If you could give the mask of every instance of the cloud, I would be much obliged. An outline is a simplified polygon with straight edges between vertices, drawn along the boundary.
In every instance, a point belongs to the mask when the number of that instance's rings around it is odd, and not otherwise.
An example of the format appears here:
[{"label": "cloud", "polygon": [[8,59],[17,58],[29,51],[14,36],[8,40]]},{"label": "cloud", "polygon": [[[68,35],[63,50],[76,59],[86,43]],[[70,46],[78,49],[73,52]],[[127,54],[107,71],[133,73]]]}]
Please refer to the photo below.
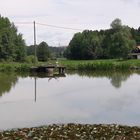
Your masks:
[{"label": "cloud", "polygon": [[[122,23],[138,29],[140,21],[139,16],[140,10],[138,6],[138,0],[117,0],[113,1],[111,0],[107,0],[104,2],[101,0],[45,0],[11,0],[13,1],[5,0],[1,0],[0,9],[0,13],[4,16],[9,17],[11,21],[15,22],[21,22],[25,21],[32,22],[34,21],[42,23],[73,28],[88,29],[96,30],[109,28],[112,21],[116,18],[122,19]],[[52,45],[56,45],[59,39],[61,41],[60,43],[67,45],[76,31],[67,30],[63,30],[47,27],[37,27],[38,37],[38,42],[47,37],[48,42],[47,43]],[[33,29],[33,25],[28,26],[15,24],[18,28],[19,32],[21,32],[26,40],[27,44],[32,44]]]},{"label": "cloud", "polygon": [[122,0],[123,2],[128,3],[139,5],[140,3],[140,1],[138,0]]}]

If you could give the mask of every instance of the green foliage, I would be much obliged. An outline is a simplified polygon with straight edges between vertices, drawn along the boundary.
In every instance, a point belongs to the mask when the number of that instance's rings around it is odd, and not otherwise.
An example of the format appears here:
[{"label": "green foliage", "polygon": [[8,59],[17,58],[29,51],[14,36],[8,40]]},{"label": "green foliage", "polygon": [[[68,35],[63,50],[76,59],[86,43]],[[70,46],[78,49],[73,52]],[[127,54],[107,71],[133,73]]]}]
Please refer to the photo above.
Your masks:
[{"label": "green foliage", "polygon": [[4,63],[0,63],[0,72],[15,72],[13,71],[20,72],[29,72],[31,67],[34,65],[32,64],[25,63],[13,62],[2,62]]},{"label": "green foliage", "polygon": [[59,61],[59,64],[66,66],[67,69],[74,70],[103,70],[107,71],[110,70],[127,70],[140,68],[140,61],[138,60],[130,60],[122,61],[115,59],[111,59],[113,60],[67,60]]},{"label": "green foliage", "polygon": [[123,26],[121,27],[116,29],[116,28],[112,30],[116,30],[109,36],[111,36],[110,39],[110,43],[108,44],[109,50],[109,56],[112,58],[124,58],[122,59],[128,58],[130,53],[132,52],[133,48],[136,44],[134,39],[132,39],[132,37],[129,27]]},{"label": "green foliage", "polygon": [[130,28],[126,26],[123,26],[120,19],[115,19],[111,24],[111,29],[98,31],[92,31],[86,30],[81,33],[76,33],[70,42],[64,54],[68,59],[79,60],[83,60],[102,59],[110,59],[115,58],[120,59],[124,59],[128,58],[130,54],[136,45],[136,42],[134,37]]},{"label": "green foliage", "polygon": [[26,55],[26,49],[24,40],[22,39],[22,35],[20,34],[18,34],[16,39],[15,42],[15,55],[14,53],[15,57],[14,55],[16,61],[20,61],[21,62],[25,61]]},{"label": "green foliage", "polygon": [[[47,43],[46,42],[42,42],[38,45],[36,45],[36,50],[37,60],[42,61],[47,61],[48,59],[49,57],[50,59],[51,54]],[[27,54],[28,56],[32,56],[35,55],[35,49],[34,45],[30,45],[32,46],[28,46],[27,49]],[[27,59],[32,59],[30,57],[26,59],[28,61]]]},{"label": "green foliage", "polygon": [[29,45],[31,46],[27,46],[27,56],[34,55],[35,51],[35,49],[34,45]]},{"label": "green foliage", "polygon": [[51,54],[51,59],[63,58],[64,56],[64,52],[66,48],[67,47],[49,47],[49,50]]},{"label": "green foliage", "polygon": [[20,72],[29,72],[30,70],[30,65],[26,64],[28,63],[25,63],[17,65],[16,69],[15,70],[15,71]]},{"label": "green foliage", "polygon": [[111,25],[110,25],[112,29],[118,29],[122,28],[122,23],[120,19],[118,18],[117,18],[113,21],[112,21]]},{"label": "green foliage", "polygon": [[140,45],[140,27],[137,29],[132,28],[131,31],[132,36],[136,42],[137,45]]},{"label": "green foliage", "polygon": [[26,57],[25,62],[33,64],[33,63],[37,62],[37,57],[36,60],[34,55],[30,55]]},{"label": "green foliage", "polygon": [[22,40],[22,35],[17,33],[17,29],[14,24],[10,22],[8,18],[5,18],[0,16],[0,58],[1,60],[12,61],[24,61],[26,56],[25,43],[23,39]]},{"label": "green foliage", "polygon": [[95,59],[101,56],[102,52],[103,52],[101,46],[102,41],[102,37],[99,33],[98,31],[94,31],[94,32],[86,30],[81,33],[79,33],[75,34],[69,45],[69,46],[65,52],[65,56],[66,54],[67,58],[72,59],[81,59],[79,60],[86,59]]},{"label": "green foliage", "polygon": [[48,44],[45,42],[41,42],[37,47],[37,57],[39,61],[47,61],[50,56],[50,53],[48,48]]}]

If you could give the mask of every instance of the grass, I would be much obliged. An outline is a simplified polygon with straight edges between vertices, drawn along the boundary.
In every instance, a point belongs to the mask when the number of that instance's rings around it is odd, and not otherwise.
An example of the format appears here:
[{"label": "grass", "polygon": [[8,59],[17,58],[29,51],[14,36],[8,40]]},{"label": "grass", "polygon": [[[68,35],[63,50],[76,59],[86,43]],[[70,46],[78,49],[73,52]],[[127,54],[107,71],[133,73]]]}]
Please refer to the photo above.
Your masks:
[{"label": "grass", "polygon": [[[17,72],[29,72],[31,67],[32,67],[36,66],[34,64],[26,63],[11,62],[1,62],[0,65],[0,72],[14,72],[12,71]],[[39,63],[36,65],[40,65],[43,63]]]},{"label": "grass", "polygon": [[3,62],[5,63],[0,63],[0,71],[3,72],[15,71],[19,72],[20,71],[28,71],[30,67],[30,65],[25,63],[21,63],[7,62],[9,63]]},{"label": "grass", "polygon": [[79,61],[73,60],[62,60],[58,62],[60,63],[58,64],[63,65],[67,67],[67,69],[76,70],[123,70],[140,68],[140,60],[132,59],[134,60],[124,60],[126,61],[119,60],[113,59],[115,60],[77,60]]},{"label": "grass", "polygon": [[[115,59],[113,60],[57,60],[60,62],[57,64],[61,65],[66,66],[67,69],[72,70],[121,70],[136,69],[140,69],[140,60],[133,59],[124,61],[115,60]],[[1,62],[0,65],[0,71],[3,72],[15,71],[18,72],[29,72],[31,67],[34,67],[36,65],[29,63],[25,63],[9,62]],[[48,62],[42,62],[37,63],[36,66],[51,64],[56,64],[55,61],[50,61]]]}]

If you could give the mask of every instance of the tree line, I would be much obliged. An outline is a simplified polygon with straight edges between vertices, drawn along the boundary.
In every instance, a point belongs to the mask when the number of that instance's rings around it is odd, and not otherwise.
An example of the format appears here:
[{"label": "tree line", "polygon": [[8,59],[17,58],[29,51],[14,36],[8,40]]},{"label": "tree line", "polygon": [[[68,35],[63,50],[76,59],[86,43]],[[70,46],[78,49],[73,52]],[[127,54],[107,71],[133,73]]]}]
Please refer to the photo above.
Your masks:
[{"label": "tree line", "polygon": [[125,59],[131,57],[130,53],[131,55],[132,50],[134,50],[137,45],[140,45],[140,27],[137,29],[131,28],[122,24],[121,20],[117,18],[110,24],[111,28],[110,29],[97,31],[98,30],[93,31],[89,30],[84,30],[81,34],[80,32],[75,34],[69,44],[65,52],[65,57],[67,57],[69,59],[74,59],[79,60],[86,59],[84,60],[91,59],[115,59],[113,58]]},{"label": "tree line", "polygon": [[18,33],[18,31],[14,23],[11,23],[9,19],[6,17],[4,17],[0,16],[0,61],[10,61],[25,62],[23,61],[31,62],[35,60],[34,57],[35,52],[35,48],[36,46],[36,59],[39,61],[47,61],[49,57],[50,58],[54,58],[61,57],[63,56],[64,48],[62,47],[49,47],[47,43],[43,41],[39,44],[35,46],[34,45],[27,46],[24,39],[23,40],[22,34]]},{"label": "tree line", "polygon": [[[53,59],[62,58],[63,56],[64,50],[65,52],[65,47],[57,47],[49,46],[47,43],[43,41],[44,42],[39,43],[41,44],[36,45],[36,54],[38,61],[47,61],[49,59]],[[35,57],[32,55],[34,55],[35,51],[35,46],[33,45],[31,45],[27,47],[27,56],[31,57]]]},{"label": "tree line", "polygon": [[[50,58],[54,59],[55,58],[64,56],[69,59],[77,59],[75,60],[84,59],[99,59],[126,58],[130,57],[130,53],[134,50],[137,45],[140,45],[140,27],[137,29],[131,28],[122,24],[120,19],[116,19],[111,23],[111,27],[110,29],[97,31],[85,30],[81,33],[80,32],[75,34],[69,44],[67,48],[65,47],[51,47],[45,42],[44,41],[37,45],[36,46],[36,55],[38,60],[41,61],[47,61],[49,57]],[[4,17],[0,16],[0,61],[17,61],[22,62],[27,61],[31,61],[35,60],[34,58],[35,48],[33,45],[27,46],[24,39],[23,40],[22,34],[18,33],[16,26],[12,23],[10,21],[7,17]]]},{"label": "tree line", "polygon": [[22,34],[18,33],[17,30],[17,29],[14,24],[10,22],[8,18],[2,17],[0,15],[0,60],[3,61],[3,60],[6,61],[24,61],[26,56],[26,53],[25,42],[22,37]]}]

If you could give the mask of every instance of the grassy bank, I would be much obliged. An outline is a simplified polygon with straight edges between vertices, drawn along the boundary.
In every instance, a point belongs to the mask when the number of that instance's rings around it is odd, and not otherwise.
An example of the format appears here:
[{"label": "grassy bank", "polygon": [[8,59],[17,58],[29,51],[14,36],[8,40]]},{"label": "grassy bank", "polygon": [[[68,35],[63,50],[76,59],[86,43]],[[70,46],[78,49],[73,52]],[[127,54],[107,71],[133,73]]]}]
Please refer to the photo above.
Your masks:
[{"label": "grassy bank", "polygon": [[7,62],[2,62],[4,63],[0,63],[0,72],[9,72],[16,71],[18,72],[23,71],[29,71],[29,69],[31,65],[25,63],[21,63]]},{"label": "grassy bank", "polygon": [[[66,67],[67,69],[72,70],[121,70],[136,69],[140,69],[140,60],[128,60],[124,61],[118,60],[59,60],[59,65],[67,66]],[[26,63],[8,62],[1,62],[0,65],[0,72],[7,72],[11,71],[22,72],[26,72],[30,71],[30,68],[35,66],[34,65],[33,63]],[[37,66],[50,64],[54,64],[55,66],[55,61],[49,61],[51,62],[47,62],[41,63],[39,62],[35,65]]]},{"label": "grassy bank", "polygon": [[59,64],[63,65],[67,67],[67,69],[76,70],[120,70],[135,69],[140,69],[140,60],[124,60],[126,61],[118,60],[78,60],[80,61],[72,60],[62,60],[58,62],[60,63]]},{"label": "grassy bank", "polygon": [[[0,63],[0,72],[14,72],[12,71],[17,72],[29,72],[31,67],[34,67],[34,64],[27,63],[23,63],[11,62],[2,62],[4,63]],[[41,65],[39,62],[37,65]]]}]

